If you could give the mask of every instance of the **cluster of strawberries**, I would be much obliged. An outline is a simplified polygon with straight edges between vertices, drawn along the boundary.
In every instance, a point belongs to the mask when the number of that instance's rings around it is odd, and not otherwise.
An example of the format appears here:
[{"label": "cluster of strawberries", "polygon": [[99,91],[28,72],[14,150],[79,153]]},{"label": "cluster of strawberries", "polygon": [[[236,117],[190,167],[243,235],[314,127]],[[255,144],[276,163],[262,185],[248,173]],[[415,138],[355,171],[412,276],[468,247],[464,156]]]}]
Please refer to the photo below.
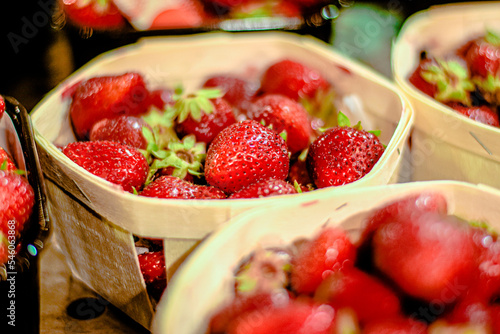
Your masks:
[{"label": "cluster of strawberries", "polygon": [[299,240],[288,247],[279,249],[258,249],[245,259],[235,274],[235,297],[214,313],[210,320],[210,333],[242,334],[301,333],[329,334],[334,333],[407,333],[411,334],[436,333],[500,333],[500,270],[500,244],[495,233],[476,223],[468,223],[448,213],[446,198],[437,193],[423,193],[406,197],[372,212],[366,220],[359,239],[354,242],[344,230],[338,227],[325,227],[313,239]]},{"label": "cluster of strawberries", "polygon": [[[370,171],[385,150],[376,133],[364,131],[359,124],[352,126],[344,115],[333,110],[335,103],[335,95],[330,84],[318,71],[295,61],[284,59],[272,64],[266,69],[259,82],[228,74],[211,76],[196,92],[184,92],[182,88],[160,88],[149,91],[143,78],[139,73],[94,77],[75,84],[66,91],[65,96],[72,99],[69,112],[72,126],[78,141],[67,144],[60,149],[71,160],[91,173],[108,181],[125,191],[148,197],[182,199],[229,199],[254,198],[297,193],[325,187],[338,186],[356,181]],[[148,247],[148,252],[139,256],[142,272],[150,288],[157,297],[165,286],[165,262],[162,250]]]},{"label": "cluster of strawberries", "polygon": [[[0,266],[14,260],[17,248],[20,244],[21,234],[31,215],[35,202],[35,195],[33,189],[22,171],[18,169],[12,158],[4,148],[0,147]],[[0,95],[0,121],[5,111],[5,100]]]},{"label": "cluster of strawberries", "polygon": [[[174,2],[161,15],[161,21],[169,28],[195,28],[208,25],[221,19],[228,18],[267,17],[301,17],[304,11],[312,7],[329,2],[324,0],[295,0],[291,1],[277,0],[183,0]],[[128,2],[113,0],[82,0],[68,1],[58,0],[59,6],[69,21],[78,26],[102,30],[113,30],[127,28],[128,15],[120,10],[135,5]],[[136,6],[144,6],[139,1]]]},{"label": "cluster of strawberries", "polygon": [[500,128],[499,118],[500,96],[500,37],[490,31],[483,36],[471,40],[456,50],[456,52],[445,57],[436,57],[423,52],[418,66],[409,78],[410,82],[421,91],[463,115],[479,122]]},{"label": "cluster of strawberries", "polygon": [[[200,89],[188,94],[180,88],[148,90],[142,76],[137,73],[92,78],[76,84],[65,94],[71,96],[70,117],[74,131],[79,141],[71,143],[62,148],[63,153],[86,170],[119,186],[124,190],[148,197],[185,199],[223,199],[252,198],[294,193],[354,182],[367,174],[385,151],[376,133],[363,130],[359,124],[352,126],[342,113],[333,112],[334,96],[330,83],[316,70],[287,58],[274,63],[265,70],[259,83],[229,74],[217,75],[207,79]],[[329,104],[328,112],[334,114],[333,123],[325,124],[325,118],[317,112],[323,109],[325,103]],[[324,105],[317,108],[319,100]]]}]

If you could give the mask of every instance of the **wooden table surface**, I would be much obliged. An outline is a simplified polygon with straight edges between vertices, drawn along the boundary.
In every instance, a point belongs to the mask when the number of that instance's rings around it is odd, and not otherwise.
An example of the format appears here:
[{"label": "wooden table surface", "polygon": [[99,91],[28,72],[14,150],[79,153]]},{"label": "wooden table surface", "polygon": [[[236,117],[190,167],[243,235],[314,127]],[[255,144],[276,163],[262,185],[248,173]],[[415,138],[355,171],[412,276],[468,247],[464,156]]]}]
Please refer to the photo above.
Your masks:
[{"label": "wooden table surface", "polygon": [[[40,333],[54,334],[71,333],[82,333],[111,334],[115,333],[126,334],[145,334],[149,332],[115,307],[105,301],[79,281],[73,277],[63,255],[59,251],[57,247],[52,244],[42,252],[40,275],[41,279],[40,298]],[[85,320],[76,319],[67,312],[68,306],[73,303],[72,307],[84,315],[89,316],[97,315],[102,311],[101,315],[93,319]]]}]

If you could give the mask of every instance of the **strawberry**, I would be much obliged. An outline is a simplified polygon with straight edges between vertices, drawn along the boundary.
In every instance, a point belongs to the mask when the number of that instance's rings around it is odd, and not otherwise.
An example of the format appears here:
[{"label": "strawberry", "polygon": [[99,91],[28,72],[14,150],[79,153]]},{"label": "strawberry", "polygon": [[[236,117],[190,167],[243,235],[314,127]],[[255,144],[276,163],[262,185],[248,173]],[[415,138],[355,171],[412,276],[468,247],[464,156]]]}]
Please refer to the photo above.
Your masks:
[{"label": "strawberry", "polygon": [[210,333],[223,333],[241,316],[257,310],[263,310],[271,308],[282,307],[289,303],[289,294],[283,289],[281,290],[275,290],[271,292],[259,292],[252,294],[244,294],[246,295],[237,294],[231,302],[225,305],[212,316],[210,320]]},{"label": "strawberry", "polygon": [[274,130],[279,133],[286,132],[286,140],[289,150],[293,154],[307,148],[313,131],[312,130],[307,111],[296,101],[282,95],[268,94],[257,99],[252,105],[248,112],[248,117],[262,123],[267,126],[271,125]]},{"label": "strawberry", "polygon": [[90,131],[89,138],[92,141],[103,140],[112,141],[131,146],[140,149],[146,149],[148,144],[146,139],[143,134],[142,128],[148,124],[143,119],[133,116],[121,115],[115,118],[107,118],[97,121],[92,127]]},{"label": "strawberry", "polygon": [[390,318],[376,319],[370,321],[363,326],[363,334],[387,334],[391,333],[410,334],[427,334],[427,326],[422,322],[400,316],[395,316]]},{"label": "strawberry", "polygon": [[80,83],[76,88],[72,96],[72,100],[70,108],[70,116],[74,131],[78,139],[83,140],[88,139],[89,133],[93,124],[102,119],[107,118],[114,118],[120,115],[138,116],[146,113],[150,105],[149,94],[144,81],[141,75],[137,73],[126,73],[122,75],[94,77]]},{"label": "strawberry", "polygon": [[499,117],[496,111],[495,111],[488,106],[484,105],[478,106],[465,106],[459,103],[450,103],[449,106],[456,111],[465,116],[471,119],[491,126],[500,127]]},{"label": "strawberry", "polygon": [[470,78],[470,74],[466,65],[462,59],[455,57],[450,59],[432,58],[425,58],[420,61],[419,65],[409,78],[409,80],[415,87],[433,98],[437,101],[444,103],[457,102],[470,106],[472,102],[470,94],[476,89]]},{"label": "strawberry", "polygon": [[[403,291],[412,296],[428,301],[439,302],[448,305],[456,301],[470,286],[477,272],[477,259],[479,251],[473,239],[474,230],[467,224],[457,218],[433,212],[415,212],[415,213],[385,222],[376,230],[373,236],[373,255],[375,266],[384,274],[395,282]],[[448,298],[451,293],[454,298]]]},{"label": "strawberry", "polygon": [[[227,330],[227,334],[242,334],[246,333],[263,334],[273,334],[277,333],[290,334],[300,333],[317,334],[328,334],[332,332],[332,328],[335,323],[335,310],[331,307],[327,305],[317,305],[300,301],[293,300],[282,307],[273,307],[262,309],[258,309],[252,312],[246,313],[236,319]],[[259,318],[259,322],[254,320]]]},{"label": "strawberry", "polygon": [[212,142],[208,150],[205,165],[205,177],[209,185],[217,187],[230,194],[258,181],[271,178],[284,180],[287,176],[289,168],[289,159],[287,146],[283,138],[274,131],[253,120],[248,120],[232,124],[220,132]]},{"label": "strawberry", "polygon": [[231,194],[228,198],[232,199],[243,198],[257,198],[275,196],[290,194],[294,194],[298,192],[293,185],[283,180],[279,180],[270,178],[272,179],[262,180],[251,184]]},{"label": "strawberry", "polygon": [[140,194],[141,196],[161,198],[192,199],[223,199],[227,197],[222,191],[214,187],[201,185],[196,185],[176,177],[172,176],[160,176],[144,188],[144,189]]},{"label": "strawberry", "polygon": [[310,145],[306,162],[309,173],[316,187],[321,188],[332,186],[338,186],[350,183],[360,179],[370,171],[380,158],[384,151],[384,147],[375,134],[361,129],[359,125],[352,127],[343,114],[339,112],[339,125],[327,130],[322,134]]},{"label": "strawberry", "polygon": [[235,108],[237,113],[241,114],[245,113],[258,89],[258,85],[252,82],[233,75],[216,75],[208,78],[202,86],[206,88],[216,88],[220,89],[223,95],[221,97]]},{"label": "strawberry", "polygon": [[279,249],[258,249],[252,253],[249,259],[243,262],[236,274],[236,279],[235,290],[238,295],[249,295],[263,293],[271,293],[282,290],[287,287],[289,283],[290,253],[285,250]]},{"label": "strawberry", "polygon": [[0,148],[0,170],[9,171],[14,171],[18,169],[8,153],[1,147]]},{"label": "strawberry", "polygon": [[233,8],[230,14],[233,17],[241,19],[269,17],[274,18],[280,17],[291,18],[291,17],[296,18],[302,15],[300,7],[296,4],[289,1],[277,0],[251,0],[253,1],[248,1],[238,6]]},{"label": "strawberry", "polygon": [[2,95],[0,95],[0,120],[1,120],[6,108],[5,101]]},{"label": "strawberry", "polygon": [[361,324],[373,320],[389,318],[399,314],[401,310],[399,299],[395,292],[373,276],[368,275],[362,271],[355,268],[349,268],[331,274],[322,281],[315,293],[315,300],[322,303],[327,303],[331,305],[336,309],[343,308],[350,308],[356,313],[357,317]]},{"label": "strawberry", "polygon": [[176,102],[173,100],[174,92],[174,91],[170,89],[164,88],[159,88],[161,89],[156,89],[151,91],[148,97],[149,100],[148,105],[152,106],[159,110],[163,110],[165,109],[167,105],[172,105]]},{"label": "strawberry", "polygon": [[261,80],[261,91],[270,94],[279,94],[284,95],[292,99],[297,101],[301,98],[314,97],[319,90],[326,89],[330,86],[326,79],[322,76],[320,72],[301,63],[288,59],[283,59],[269,66],[265,72]]},{"label": "strawberry", "polygon": [[500,37],[492,31],[488,31],[485,35],[468,42],[458,50],[458,54],[465,59],[470,70],[472,76],[478,76],[486,79],[490,75],[497,76],[500,66]]},{"label": "strawberry", "polygon": [[[182,136],[185,136],[191,134],[195,135],[197,141],[206,143],[207,145],[210,144],[217,134],[226,127],[236,122],[235,114],[230,104],[221,98],[215,98],[211,99],[207,99],[202,103],[193,108],[193,104],[188,101],[182,101],[184,108],[192,108],[188,111],[185,112],[190,115],[183,117],[182,111],[180,111],[181,115],[177,121],[176,131]],[[198,97],[198,102],[194,102],[199,103],[201,97]]]},{"label": "strawberry", "polygon": [[140,269],[146,284],[149,292],[156,298],[159,299],[166,287],[166,267],[164,254],[163,250],[160,251],[143,253],[138,255]]},{"label": "strawberry", "polygon": [[356,249],[343,230],[331,227],[323,229],[317,237],[300,247],[296,255],[292,257],[291,287],[296,292],[301,293],[312,294],[326,277],[337,271],[353,266],[356,258]]},{"label": "strawberry", "polygon": [[12,171],[0,170],[0,233],[5,237],[12,236],[13,234],[17,237],[23,229],[31,214],[35,203],[35,197],[33,189],[25,177]]},{"label": "strawberry", "polygon": [[141,189],[146,180],[148,174],[149,166],[145,157],[135,148],[114,142],[106,141],[77,142],[71,143],[62,148],[62,153],[64,154],[75,163],[91,173],[121,187],[125,191],[132,192]]},{"label": "strawberry", "polygon": [[289,174],[288,177],[288,181],[292,184],[298,184],[302,192],[306,192],[315,189],[312,181],[307,170],[307,166],[305,160],[305,159],[298,158],[291,163]]},{"label": "strawberry", "polygon": [[71,1],[67,0],[59,0],[59,5],[70,21],[71,22],[79,26],[102,30],[117,29],[124,28],[126,23],[125,19],[112,0],[75,0]]}]

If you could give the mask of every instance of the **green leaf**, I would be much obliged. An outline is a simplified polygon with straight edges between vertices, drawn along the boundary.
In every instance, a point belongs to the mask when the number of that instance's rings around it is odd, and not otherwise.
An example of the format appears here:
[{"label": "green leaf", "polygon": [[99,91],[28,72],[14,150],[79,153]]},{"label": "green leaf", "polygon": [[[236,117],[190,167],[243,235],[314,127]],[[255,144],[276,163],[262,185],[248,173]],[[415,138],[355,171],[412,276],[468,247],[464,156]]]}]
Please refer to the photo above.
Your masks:
[{"label": "green leaf", "polygon": [[304,149],[301,153],[298,158],[298,160],[303,161],[305,161],[307,157],[308,153],[308,148]]},{"label": "green leaf", "polygon": [[4,160],[0,166],[0,170],[6,170],[7,168],[7,160]]},{"label": "green leaf", "polygon": [[282,137],[285,142],[287,141],[287,134],[286,130],[283,130],[280,134],[279,132],[279,136]]},{"label": "green leaf", "polygon": [[300,184],[296,181],[298,180],[294,180],[294,187],[297,192],[298,193],[302,193],[302,190]]},{"label": "green leaf", "polygon": [[370,133],[371,133],[377,137],[379,137],[381,134],[381,130],[369,130],[371,131],[366,131]]},{"label": "green leaf", "polygon": [[338,126],[343,127],[343,126],[350,127],[351,125],[349,118],[344,114],[340,111],[338,113],[337,122]]}]

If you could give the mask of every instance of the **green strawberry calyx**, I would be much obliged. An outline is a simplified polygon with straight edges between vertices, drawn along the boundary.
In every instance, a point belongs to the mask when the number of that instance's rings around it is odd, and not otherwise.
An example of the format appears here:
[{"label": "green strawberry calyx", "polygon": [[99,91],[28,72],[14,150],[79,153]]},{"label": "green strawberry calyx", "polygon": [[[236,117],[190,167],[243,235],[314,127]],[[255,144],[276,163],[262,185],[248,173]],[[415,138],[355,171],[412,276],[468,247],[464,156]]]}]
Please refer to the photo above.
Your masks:
[{"label": "green strawberry calyx", "polygon": [[477,76],[472,79],[478,90],[482,95],[485,100],[489,103],[494,104],[498,104],[500,101],[500,77],[496,75],[490,74],[485,78]]},{"label": "green strawberry calyx", "polygon": [[494,46],[500,46],[500,36],[494,32],[490,30],[487,30],[487,32],[484,38],[486,42]]},{"label": "green strawberry calyx", "polygon": [[194,135],[188,135],[183,138],[182,141],[172,141],[167,145],[166,149],[157,150],[152,152],[154,159],[150,165],[150,168],[146,184],[148,184],[153,180],[155,175],[158,170],[171,167],[172,171],[171,175],[179,178],[184,179],[188,173],[195,176],[199,176],[203,175],[203,165],[206,155],[206,145],[202,142],[196,142],[196,139]]},{"label": "green strawberry calyx", "polygon": [[174,113],[177,118],[177,122],[181,123],[185,121],[189,116],[196,121],[200,121],[203,113],[208,114],[212,113],[214,109],[214,105],[210,100],[222,97],[222,93],[220,89],[216,88],[208,88],[200,89],[193,93],[185,94],[183,87],[177,87],[175,91],[173,98],[175,102],[173,108]]},{"label": "green strawberry calyx", "polygon": [[[361,123],[361,121],[357,121],[359,122],[353,126],[351,126],[351,123],[348,117],[340,111],[338,113],[337,123],[339,127],[351,127],[358,131],[364,130],[363,129]],[[378,137],[380,136],[381,132],[380,130],[368,130],[370,131],[365,131],[372,134]]]},{"label": "green strawberry calyx", "polygon": [[470,107],[471,103],[470,93],[474,91],[475,87],[470,77],[469,71],[466,65],[459,61],[454,59],[448,60],[440,59],[436,58],[435,61],[424,64],[422,69],[421,76],[426,82],[436,85],[437,91],[434,97],[437,101],[444,103],[449,102],[459,102]]}]

